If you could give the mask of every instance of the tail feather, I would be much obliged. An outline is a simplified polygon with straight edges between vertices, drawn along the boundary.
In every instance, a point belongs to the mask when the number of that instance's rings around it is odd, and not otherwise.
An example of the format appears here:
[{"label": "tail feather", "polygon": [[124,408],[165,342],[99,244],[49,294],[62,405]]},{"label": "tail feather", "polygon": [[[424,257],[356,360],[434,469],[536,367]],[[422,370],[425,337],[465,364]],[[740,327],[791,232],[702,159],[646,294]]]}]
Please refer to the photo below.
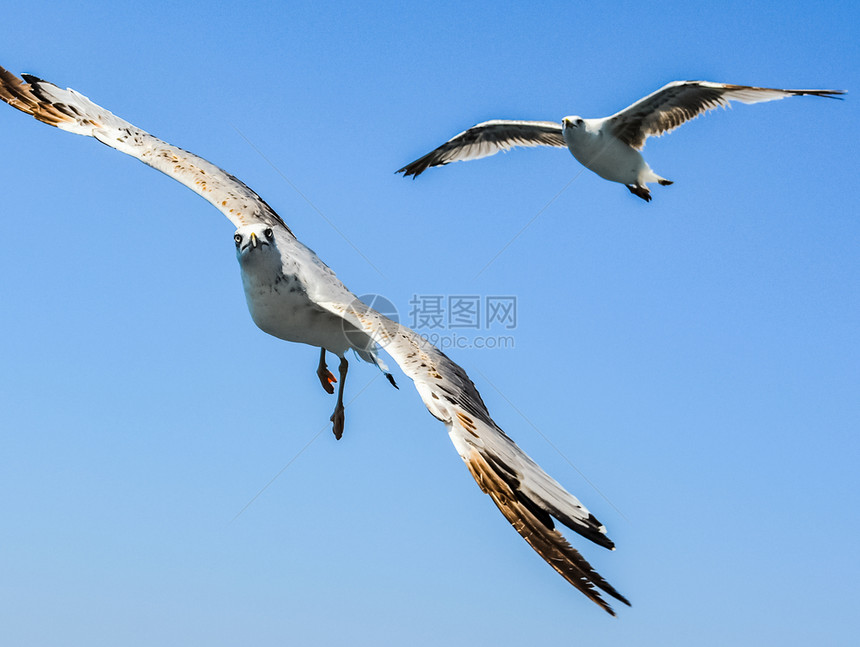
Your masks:
[{"label": "tail feather", "polygon": [[650,191],[646,186],[629,185],[625,185],[631,193],[644,200],[649,203],[652,199]]}]

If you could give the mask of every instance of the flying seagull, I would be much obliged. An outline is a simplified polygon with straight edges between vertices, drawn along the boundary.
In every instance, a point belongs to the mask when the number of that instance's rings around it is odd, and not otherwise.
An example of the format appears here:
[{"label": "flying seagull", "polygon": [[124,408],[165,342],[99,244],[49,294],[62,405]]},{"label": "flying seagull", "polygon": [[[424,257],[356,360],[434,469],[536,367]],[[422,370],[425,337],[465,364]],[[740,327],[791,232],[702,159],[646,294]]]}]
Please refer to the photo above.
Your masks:
[{"label": "flying seagull", "polygon": [[649,136],[661,136],[703,113],[720,106],[727,107],[733,101],[751,104],[804,95],[836,98],[845,91],[833,90],[800,90],[765,88],[699,81],[674,81],[610,117],[587,119],[576,116],[565,117],[562,122],[493,120],[480,123],[459,134],[429,153],[398,170],[408,176],[416,177],[430,167],[444,165],[451,162],[478,159],[519,146],[527,147],[544,146],[567,147],[575,158],[587,168],[605,179],[623,184],[635,195],[646,201],[652,200],[647,183],[668,185],[672,182],[654,173],[639,152]]},{"label": "flying seagull", "polygon": [[431,414],[445,424],[452,442],[482,491],[489,495],[505,517],[542,558],[575,587],[613,616],[614,612],[601,593],[630,605],[626,598],[602,578],[555,527],[555,520],[604,548],[615,549],[602,523],[515,444],[493,421],[476,388],[462,368],[412,330],[389,319],[358,300],[312,250],[303,245],[271,207],[241,181],[206,160],[160,140],[90,101],[83,95],[28,75],[20,78],[0,67],[0,99],[45,123],[73,133],[90,136],[165,173],[207,199],[237,227],[233,236],[248,308],[257,327],[276,337],[321,348],[320,379],[329,391],[334,378],[324,365],[326,351],[341,357],[338,406],[332,418],[343,426],[342,394],[347,368],[345,353],[352,348],[363,359],[384,368],[376,353],[383,347],[412,381]]}]

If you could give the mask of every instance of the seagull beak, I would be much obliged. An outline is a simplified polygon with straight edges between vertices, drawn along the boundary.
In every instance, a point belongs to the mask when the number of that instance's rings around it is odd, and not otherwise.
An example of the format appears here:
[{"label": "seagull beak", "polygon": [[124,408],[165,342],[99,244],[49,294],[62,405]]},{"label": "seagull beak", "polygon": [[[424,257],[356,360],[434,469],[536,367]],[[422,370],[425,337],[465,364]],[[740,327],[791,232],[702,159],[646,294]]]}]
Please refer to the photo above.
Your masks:
[{"label": "seagull beak", "polygon": [[255,248],[258,246],[257,241],[257,237],[256,235],[253,231],[250,235],[250,240],[253,247]]}]

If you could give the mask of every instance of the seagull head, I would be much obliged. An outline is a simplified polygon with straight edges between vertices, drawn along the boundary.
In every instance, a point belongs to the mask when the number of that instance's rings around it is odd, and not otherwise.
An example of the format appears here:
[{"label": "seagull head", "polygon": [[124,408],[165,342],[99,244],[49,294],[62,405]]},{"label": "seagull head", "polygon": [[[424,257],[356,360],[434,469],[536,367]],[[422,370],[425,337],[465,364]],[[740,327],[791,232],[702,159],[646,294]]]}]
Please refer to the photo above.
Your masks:
[{"label": "seagull head", "polygon": [[580,117],[575,115],[565,117],[562,121],[562,125],[563,131],[569,129],[577,129],[583,127],[583,119]]},{"label": "seagull head", "polygon": [[267,257],[276,251],[275,233],[272,227],[264,223],[248,224],[237,229],[233,236],[239,261],[246,262],[256,258]]}]

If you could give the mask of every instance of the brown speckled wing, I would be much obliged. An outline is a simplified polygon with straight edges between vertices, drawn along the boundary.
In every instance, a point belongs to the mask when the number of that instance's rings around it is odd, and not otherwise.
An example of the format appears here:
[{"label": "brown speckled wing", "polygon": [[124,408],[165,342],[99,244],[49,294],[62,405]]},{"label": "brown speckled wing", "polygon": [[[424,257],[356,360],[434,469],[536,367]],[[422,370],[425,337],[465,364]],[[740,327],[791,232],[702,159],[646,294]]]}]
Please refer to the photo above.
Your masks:
[{"label": "brown speckled wing", "polygon": [[263,199],[238,179],[202,158],[165,142],[120,118],[73,90],[61,88],[31,75],[24,75],[20,78],[0,66],[0,99],[42,122],[73,133],[93,137],[107,145],[129,155],[166,174],[198,193],[217,208],[237,227],[260,222],[289,230],[285,223]]},{"label": "brown speckled wing", "polygon": [[611,549],[615,544],[607,537],[605,527],[572,495],[553,479],[503,432],[492,419],[480,395],[465,371],[442,352],[409,328],[392,321],[357,300],[349,303],[351,294],[345,291],[336,301],[320,299],[312,291],[308,294],[317,304],[342,317],[352,325],[363,331],[394,359],[406,375],[412,379],[419,394],[432,415],[446,424],[452,442],[481,489],[490,496],[503,515],[538,554],[570,583],[609,613],[615,613],[601,596],[601,591],[625,603],[630,603],[592,568],[555,527],[554,519],[599,545]]},{"label": "brown speckled wing", "polygon": [[494,466],[477,451],[473,451],[466,461],[467,467],[483,492],[488,494],[505,517],[532,548],[569,583],[614,617],[615,612],[600,594],[600,590],[629,606],[629,601],[611,586],[553,526],[552,520],[546,512],[521,495],[517,489],[517,481],[510,482],[505,477],[505,470]]}]

